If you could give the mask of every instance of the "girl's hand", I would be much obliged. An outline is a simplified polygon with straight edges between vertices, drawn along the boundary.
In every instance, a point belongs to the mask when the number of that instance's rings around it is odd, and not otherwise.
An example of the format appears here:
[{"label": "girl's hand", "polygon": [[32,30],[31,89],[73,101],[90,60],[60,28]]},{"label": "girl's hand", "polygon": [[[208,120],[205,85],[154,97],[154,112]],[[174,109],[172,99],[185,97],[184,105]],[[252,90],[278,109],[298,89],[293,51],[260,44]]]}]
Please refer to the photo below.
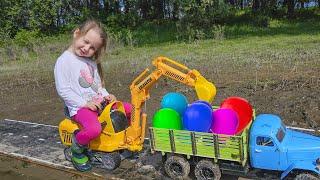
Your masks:
[{"label": "girl's hand", "polygon": [[96,111],[101,110],[102,106],[101,108],[101,104],[93,101],[91,101],[87,102],[87,104],[83,107],[85,107],[93,111]]},{"label": "girl's hand", "polygon": [[116,97],[112,94],[108,94],[110,95],[104,97],[107,102],[110,103],[114,101],[116,101]]}]

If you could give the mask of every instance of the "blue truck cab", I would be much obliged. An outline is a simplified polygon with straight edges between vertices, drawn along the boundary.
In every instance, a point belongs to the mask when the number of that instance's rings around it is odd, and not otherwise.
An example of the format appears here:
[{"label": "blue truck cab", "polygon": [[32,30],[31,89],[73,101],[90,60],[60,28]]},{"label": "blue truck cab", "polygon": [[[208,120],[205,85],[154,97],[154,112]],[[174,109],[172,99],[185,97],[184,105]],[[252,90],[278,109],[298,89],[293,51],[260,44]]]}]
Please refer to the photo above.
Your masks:
[{"label": "blue truck cab", "polygon": [[256,117],[250,130],[249,143],[249,154],[251,167],[260,169],[282,171],[281,179],[285,178],[290,172],[301,172],[314,175],[319,178],[320,170],[319,172],[320,164],[320,137],[315,136],[310,134],[297,131],[286,127],[278,116],[271,114],[261,114]]}]

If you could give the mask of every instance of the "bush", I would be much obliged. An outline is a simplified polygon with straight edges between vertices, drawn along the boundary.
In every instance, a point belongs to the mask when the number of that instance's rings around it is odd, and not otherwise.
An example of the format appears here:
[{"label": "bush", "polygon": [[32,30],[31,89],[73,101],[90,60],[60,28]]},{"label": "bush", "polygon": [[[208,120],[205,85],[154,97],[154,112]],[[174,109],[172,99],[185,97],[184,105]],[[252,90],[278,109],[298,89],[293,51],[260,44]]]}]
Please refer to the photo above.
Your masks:
[{"label": "bush", "polygon": [[114,32],[118,31],[122,29],[128,29],[136,27],[139,23],[140,25],[140,21],[139,17],[131,13],[132,14],[125,14],[127,15],[121,14],[111,15],[107,17],[107,18],[105,23],[108,29]]},{"label": "bush", "polygon": [[260,27],[268,27],[270,23],[270,18],[268,16],[262,15],[258,15],[254,18],[253,19],[253,24]]},{"label": "bush", "polygon": [[5,30],[0,29],[0,47],[2,47],[7,43],[10,41],[11,41],[9,33],[4,31]]},{"label": "bush", "polygon": [[[195,2],[191,3],[186,3],[182,5],[182,12],[183,16],[179,20],[177,23],[177,27],[178,37],[183,39],[188,38],[190,41],[190,37],[196,39],[207,37],[212,37],[212,32],[210,32],[212,28],[217,24],[221,24],[221,23],[226,21],[226,19],[230,17],[234,12],[228,3],[220,0],[215,0],[211,1],[206,1],[200,4]],[[202,33],[205,32],[205,34]]]},{"label": "bush", "polygon": [[213,39],[217,40],[221,40],[225,39],[225,26],[219,25],[215,25],[211,30],[211,31],[213,35]]},{"label": "bush", "polygon": [[14,39],[14,43],[15,43],[20,46],[32,48],[34,44],[35,44],[37,40],[40,36],[40,34],[38,30],[30,31],[28,31],[24,29],[22,29],[15,35]]}]

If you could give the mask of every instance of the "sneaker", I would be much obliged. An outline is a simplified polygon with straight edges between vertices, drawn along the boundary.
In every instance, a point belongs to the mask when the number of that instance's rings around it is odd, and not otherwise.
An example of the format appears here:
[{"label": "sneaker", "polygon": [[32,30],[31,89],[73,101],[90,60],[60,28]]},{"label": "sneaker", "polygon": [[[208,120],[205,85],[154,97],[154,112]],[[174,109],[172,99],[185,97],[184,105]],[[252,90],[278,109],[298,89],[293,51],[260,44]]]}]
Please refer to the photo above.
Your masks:
[{"label": "sneaker", "polygon": [[92,169],[92,166],[90,162],[88,157],[84,154],[82,153],[80,154],[72,152],[72,156],[71,160],[73,165],[77,170],[82,172],[89,171]]},{"label": "sneaker", "polygon": [[86,147],[81,145],[77,143],[75,136],[72,137],[72,141],[71,150],[72,156],[71,160],[73,165],[75,168],[76,169],[82,172],[91,170],[92,168],[92,166],[88,157],[84,152],[86,149]]}]

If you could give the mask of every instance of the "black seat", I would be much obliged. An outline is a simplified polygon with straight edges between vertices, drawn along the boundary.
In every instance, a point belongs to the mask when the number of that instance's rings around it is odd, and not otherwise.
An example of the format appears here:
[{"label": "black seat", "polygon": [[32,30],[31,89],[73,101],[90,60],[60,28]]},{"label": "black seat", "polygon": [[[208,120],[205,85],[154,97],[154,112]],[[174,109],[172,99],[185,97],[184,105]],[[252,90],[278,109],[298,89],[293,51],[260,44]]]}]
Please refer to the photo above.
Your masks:
[{"label": "black seat", "polygon": [[128,119],[127,119],[125,114],[123,112],[115,110],[116,111],[112,111],[110,115],[112,123],[115,133],[117,133],[126,129],[129,125]]},{"label": "black seat", "polygon": [[64,104],[64,115],[69,119],[71,119],[70,114],[70,113],[67,106]]}]

